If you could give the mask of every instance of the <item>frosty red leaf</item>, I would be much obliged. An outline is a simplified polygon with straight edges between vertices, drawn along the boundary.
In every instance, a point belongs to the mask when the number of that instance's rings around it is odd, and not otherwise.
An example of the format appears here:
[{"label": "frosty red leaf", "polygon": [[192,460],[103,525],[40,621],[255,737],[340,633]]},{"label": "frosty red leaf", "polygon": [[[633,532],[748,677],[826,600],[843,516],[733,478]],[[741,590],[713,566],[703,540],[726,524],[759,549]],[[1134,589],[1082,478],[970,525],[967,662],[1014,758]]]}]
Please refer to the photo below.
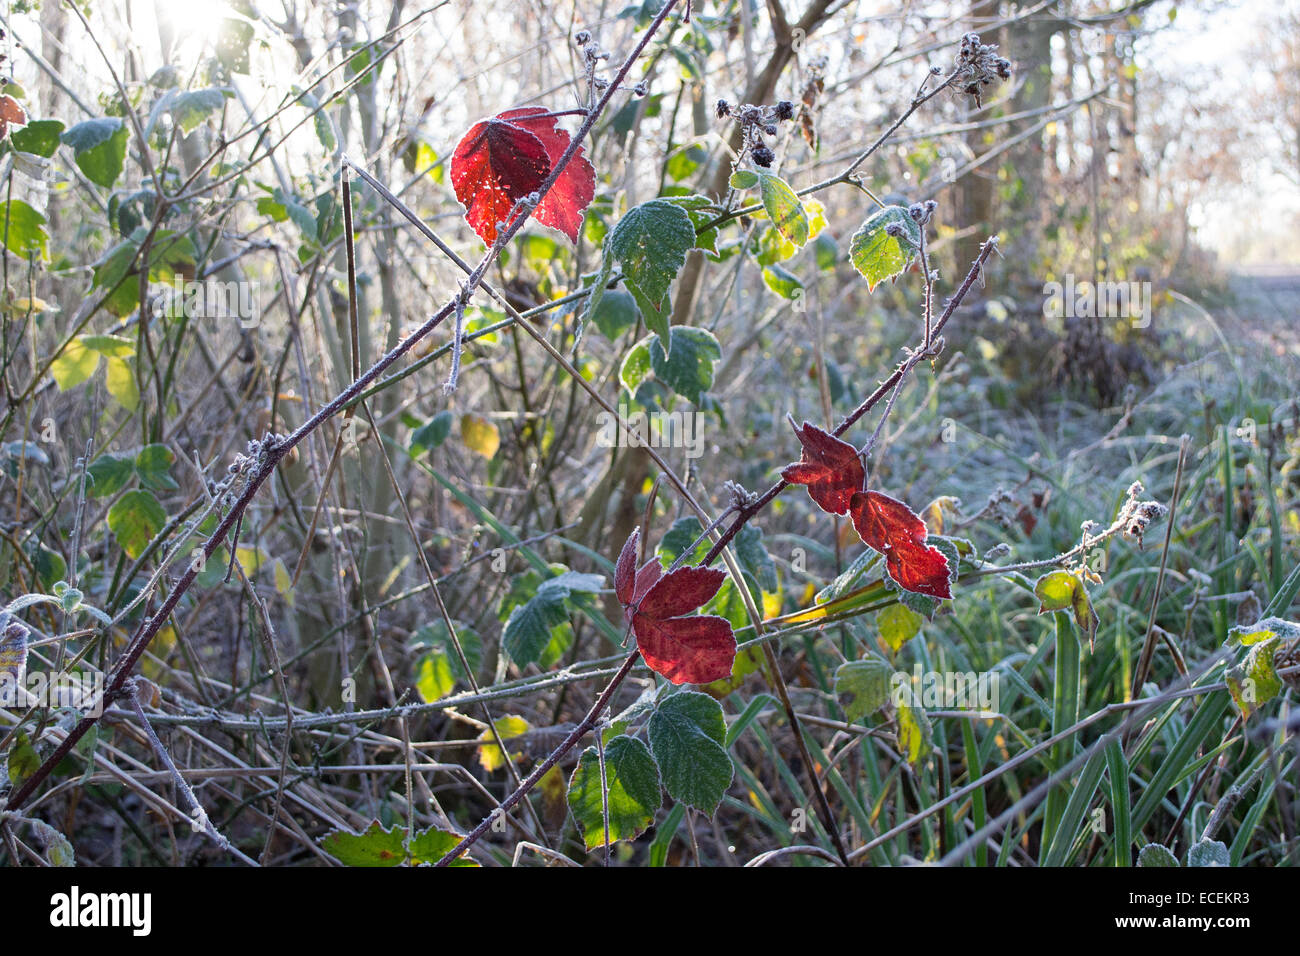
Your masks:
[{"label": "frosty red leaf", "polygon": [[[516,201],[539,189],[571,142],[569,133],[557,126],[556,117],[540,106],[508,110],[473,125],[460,141],[452,157],[451,177],[456,196],[466,208],[465,220],[488,246],[496,240],[498,222],[508,222]],[[594,195],[595,172],[580,147],[532,213],[540,223],[555,228],[576,242],[585,209]]]},{"label": "frosty red leaf", "polygon": [[945,599],[951,598],[948,561],[943,552],[926,544],[927,533],[924,521],[902,502],[882,493],[863,491],[865,473],[857,448],[805,421],[795,432],[802,445],[801,461],[785,467],[782,478],[789,483],[805,485],[812,500],[822,509],[833,514],[851,513],[854,525],[865,544],[884,555],[890,577],[905,590]]},{"label": "frosty red leaf", "polygon": [[795,432],[803,448],[800,462],[789,465],[782,472],[783,479],[789,483],[806,485],[809,495],[818,506],[829,513],[842,515],[848,512],[852,496],[861,490],[865,480],[865,473],[856,449],[851,445],[805,421]]},{"label": "frosty red leaf", "polygon": [[873,491],[854,494],[850,506],[853,523],[864,543],[884,555],[890,576],[903,589],[937,598],[951,599],[948,560],[937,548],[926,545],[927,533],[924,521],[904,503],[887,495]]},{"label": "frosty red leaf", "polygon": [[649,666],[675,684],[701,684],[730,677],[736,652],[736,642],[729,622],[722,617],[692,614],[716,594],[726,576],[724,571],[700,567],[687,567],[665,574],[656,558],[652,558],[633,573],[640,532],[634,531],[623,547],[615,570],[615,591],[637,640],[638,651]]}]

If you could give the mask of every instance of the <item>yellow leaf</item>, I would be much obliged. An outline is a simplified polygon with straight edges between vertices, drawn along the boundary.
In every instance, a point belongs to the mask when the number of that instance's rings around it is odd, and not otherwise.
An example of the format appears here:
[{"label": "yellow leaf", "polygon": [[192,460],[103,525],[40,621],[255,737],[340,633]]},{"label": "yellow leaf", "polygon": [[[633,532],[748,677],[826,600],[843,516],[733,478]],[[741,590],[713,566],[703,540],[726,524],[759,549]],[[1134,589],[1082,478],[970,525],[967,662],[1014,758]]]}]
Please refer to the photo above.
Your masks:
[{"label": "yellow leaf", "polygon": [[[492,772],[505,766],[505,761],[501,754],[501,748],[494,742],[490,731],[484,731],[477,740],[483,742],[479,748],[479,760],[485,771]],[[519,736],[528,731],[530,726],[525,719],[516,715],[508,715],[497,719],[494,723],[497,731],[503,741]],[[512,760],[517,759],[522,754],[515,752],[510,755]]]},{"label": "yellow leaf", "polygon": [[780,614],[782,607],[782,600],[779,594],[764,591],[762,594],[762,612],[764,620],[774,618]]},{"label": "yellow leaf", "polygon": [[273,565],[273,575],[274,585],[278,593],[283,596],[290,607],[294,607],[294,597],[291,578],[282,559],[276,559]]},{"label": "yellow leaf", "polygon": [[913,700],[913,704],[901,703],[897,713],[899,751],[911,765],[916,766],[928,753],[929,748],[930,726],[928,718],[922,708]]},{"label": "yellow leaf", "polygon": [[134,374],[128,362],[120,358],[106,358],[106,384],[109,392],[127,411],[136,411],[139,405],[140,397]]},{"label": "yellow leaf", "polygon": [[259,571],[263,564],[269,562],[269,556],[265,550],[259,547],[239,546],[236,550],[237,559],[247,575],[251,577]]},{"label": "yellow leaf", "polygon": [[20,297],[12,300],[11,305],[12,311],[16,314],[36,313],[53,311],[58,308],[38,297]]},{"label": "yellow leaf", "polygon": [[60,390],[65,391],[82,383],[91,377],[98,367],[101,357],[98,352],[88,348],[75,338],[51,365],[50,370]]},{"label": "yellow leaf", "polygon": [[461,418],[461,436],[466,447],[488,459],[493,458],[500,446],[500,436],[497,427],[489,421],[477,415],[467,414]]},{"label": "yellow leaf", "polygon": [[943,535],[948,524],[957,518],[957,508],[960,503],[959,499],[951,496],[942,496],[933,500],[924,510],[921,516],[926,524],[927,532],[934,535]]}]

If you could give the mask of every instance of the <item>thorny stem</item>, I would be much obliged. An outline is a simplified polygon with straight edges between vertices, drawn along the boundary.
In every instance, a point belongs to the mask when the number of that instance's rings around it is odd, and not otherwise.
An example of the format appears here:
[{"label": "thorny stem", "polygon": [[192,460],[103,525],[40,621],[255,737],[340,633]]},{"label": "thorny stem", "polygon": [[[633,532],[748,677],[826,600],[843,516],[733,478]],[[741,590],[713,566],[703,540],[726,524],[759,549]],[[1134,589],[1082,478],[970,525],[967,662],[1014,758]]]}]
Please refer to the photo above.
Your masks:
[{"label": "thorny stem", "polygon": [[[713,561],[748,522],[788,486],[784,480],[777,482],[753,502],[738,509],[738,517],[711,549],[701,564],[708,565]],[[938,336],[979,276],[987,259],[997,247],[997,236],[991,236],[983,244],[967,275],[951,299],[946,304],[944,310],[934,325],[933,335]],[[841,436],[864,415],[868,413],[889,391],[901,382],[906,366],[900,366],[833,430],[834,436]]]}]

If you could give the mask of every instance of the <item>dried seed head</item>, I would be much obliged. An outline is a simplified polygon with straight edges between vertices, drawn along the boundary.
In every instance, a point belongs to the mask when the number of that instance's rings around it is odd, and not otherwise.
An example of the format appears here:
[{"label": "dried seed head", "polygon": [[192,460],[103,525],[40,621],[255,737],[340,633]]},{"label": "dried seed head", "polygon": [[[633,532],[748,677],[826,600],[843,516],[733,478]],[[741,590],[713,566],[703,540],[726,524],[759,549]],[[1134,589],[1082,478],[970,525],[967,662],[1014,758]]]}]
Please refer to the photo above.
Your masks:
[{"label": "dried seed head", "polygon": [[975,98],[976,104],[979,105],[982,88],[992,84],[995,79],[1009,80],[1011,73],[1011,64],[1008,59],[997,55],[996,45],[982,43],[978,33],[967,33],[962,38],[956,58],[958,74],[958,87],[962,92]]},{"label": "dried seed head", "polygon": [[908,213],[911,218],[920,225],[924,225],[928,223],[937,207],[937,202],[933,200],[928,200],[924,202],[911,204],[908,208]]}]

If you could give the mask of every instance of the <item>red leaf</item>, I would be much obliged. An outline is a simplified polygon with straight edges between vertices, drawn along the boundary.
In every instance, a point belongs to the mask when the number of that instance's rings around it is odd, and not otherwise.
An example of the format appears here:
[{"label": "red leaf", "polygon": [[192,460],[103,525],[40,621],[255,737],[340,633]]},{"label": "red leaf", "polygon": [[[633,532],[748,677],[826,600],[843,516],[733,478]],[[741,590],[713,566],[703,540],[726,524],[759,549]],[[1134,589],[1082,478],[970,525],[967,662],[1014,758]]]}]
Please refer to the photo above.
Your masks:
[{"label": "red leaf", "polygon": [[648,665],[674,683],[707,683],[731,676],[736,650],[736,642],[729,622],[717,616],[691,614],[716,594],[726,576],[722,570],[688,566],[665,575],[658,560],[652,557],[633,575],[639,532],[635,530],[622,549],[615,571],[615,591],[636,636],[638,649]]},{"label": "red leaf", "polygon": [[28,121],[27,113],[14,97],[6,94],[0,96],[0,139],[7,135],[10,127],[22,127],[27,125]]},{"label": "red leaf", "polygon": [[829,513],[843,515],[849,510],[851,499],[862,487],[865,481],[865,473],[856,449],[851,445],[805,421],[795,432],[802,445],[801,462],[787,466],[782,472],[783,479],[789,483],[806,485],[811,498],[821,508]]},{"label": "red leaf", "polygon": [[[563,232],[575,244],[583,222],[583,213],[594,197],[595,173],[591,163],[585,158],[583,146],[579,148],[534,212],[534,217],[542,224]],[[542,143],[553,168],[570,144],[570,134],[557,126],[555,117],[546,115],[548,111],[540,107],[528,107],[499,114],[499,119],[506,119],[536,135]]]},{"label": "red leaf", "polygon": [[709,615],[698,615],[658,621],[638,615],[635,626],[640,653],[649,666],[675,684],[700,684],[727,678],[732,673],[736,649],[736,643],[729,623],[725,618]]},{"label": "red leaf", "polygon": [[466,221],[488,246],[496,240],[498,222],[507,222],[516,201],[539,188],[551,171],[550,159],[542,142],[536,135],[517,125],[494,118],[476,123],[460,141],[452,157],[451,178],[457,198],[466,206]]},{"label": "red leaf", "polygon": [[941,551],[926,544],[927,533],[924,521],[902,502],[879,492],[859,492],[852,496],[850,508],[854,525],[864,543],[885,556],[887,568],[892,579],[905,590],[945,599],[951,599],[948,560]]},{"label": "red leaf", "polygon": [[650,618],[660,619],[677,617],[699,608],[716,594],[727,575],[723,570],[700,567],[684,567],[663,577],[651,588],[639,602],[638,610],[640,614]]},{"label": "red leaf", "polygon": [[[539,189],[570,142],[570,135],[556,125],[556,118],[539,106],[506,111],[474,125],[459,142],[452,157],[451,176],[455,193],[466,209],[466,221],[488,246],[497,238],[497,222],[507,222],[517,200]],[[533,213],[542,224],[561,230],[575,243],[585,210],[594,195],[594,171],[580,147]]]},{"label": "red leaf", "polygon": [[639,603],[649,591],[661,578],[663,574],[663,569],[657,558],[653,556],[643,564],[642,568],[637,571],[636,582],[632,603]]},{"label": "red leaf", "polygon": [[639,536],[639,529],[634,529],[632,533],[627,540],[621,552],[616,565],[614,578],[615,594],[621,605],[626,606],[632,603],[635,591],[636,573],[635,563],[637,555]]}]

